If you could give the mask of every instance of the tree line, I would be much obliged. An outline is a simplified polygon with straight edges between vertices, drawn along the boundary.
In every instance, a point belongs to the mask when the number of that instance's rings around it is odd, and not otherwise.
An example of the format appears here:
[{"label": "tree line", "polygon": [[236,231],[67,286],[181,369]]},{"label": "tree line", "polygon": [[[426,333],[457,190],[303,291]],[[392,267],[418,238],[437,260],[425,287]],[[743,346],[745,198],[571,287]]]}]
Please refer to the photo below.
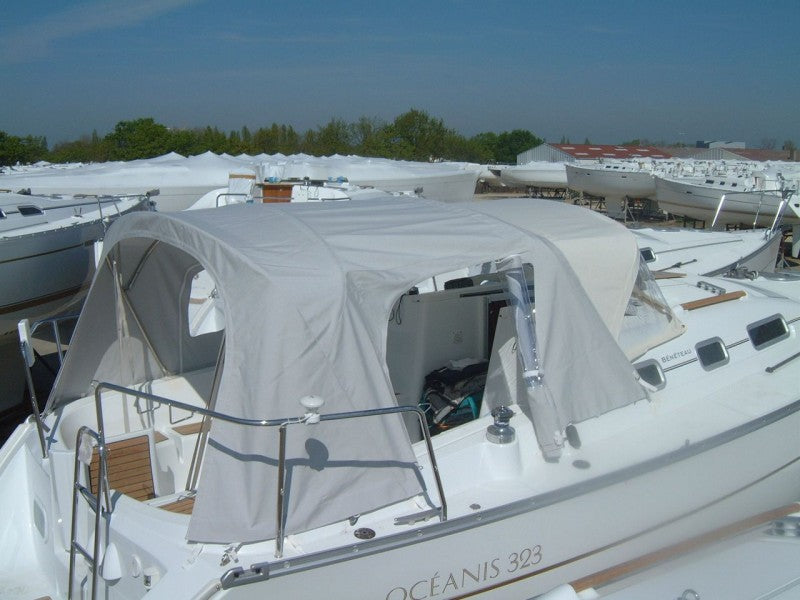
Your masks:
[{"label": "tree line", "polygon": [[354,154],[364,156],[420,161],[447,160],[507,164],[516,163],[516,155],[545,141],[529,131],[521,129],[499,133],[486,132],[467,138],[444,124],[442,120],[417,109],[411,109],[388,122],[373,118],[362,117],[353,123],[333,118],[327,124],[300,133],[290,125],[275,124],[252,131],[247,127],[225,133],[214,127],[183,129],[170,128],[148,117],[118,122],[112,132],[100,137],[96,131],[77,140],[58,143],[49,149],[45,138],[32,136],[18,137],[0,131],[0,165],[27,164],[42,161],[57,163],[76,162],[99,162],[148,158],[174,152],[187,156],[210,151],[219,154],[291,154],[304,153],[318,156]]}]

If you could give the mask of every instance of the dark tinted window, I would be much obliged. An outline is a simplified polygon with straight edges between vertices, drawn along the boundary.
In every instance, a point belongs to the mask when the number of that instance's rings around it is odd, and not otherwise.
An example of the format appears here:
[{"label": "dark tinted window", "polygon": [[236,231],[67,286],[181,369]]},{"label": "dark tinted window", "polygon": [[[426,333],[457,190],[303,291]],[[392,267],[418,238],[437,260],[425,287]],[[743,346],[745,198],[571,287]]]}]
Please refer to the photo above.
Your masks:
[{"label": "dark tinted window", "polygon": [[657,389],[662,389],[666,384],[665,378],[662,370],[659,364],[654,360],[650,360],[637,364],[635,367],[641,379]]},{"label": "dark tinted window", "polygon": [[653,250],[649,248],[642,248],[640,251],[642,258],[648,263],[652,262],[656,260],[656,256]]},{"label": "dark tinted window", "polygon": [[711,370],[729,363],[729,356],[723,342],[718,338],[706,340],[697,344],[695,348],[699,360],[704,369]]},{"label": "dark tinted window", "polygon": [[24,216],[29,216],[40,215],[44,214],[42,209],[38,207],[31,205],[24,205],[18,207],[19,213]]},{"label": "dark tinted window", "polygon": [[754,347],[759,350],[787,338],[789,334],[787,325],[780,315],[776,315],[752,324],[747,327],[749,337]]}]

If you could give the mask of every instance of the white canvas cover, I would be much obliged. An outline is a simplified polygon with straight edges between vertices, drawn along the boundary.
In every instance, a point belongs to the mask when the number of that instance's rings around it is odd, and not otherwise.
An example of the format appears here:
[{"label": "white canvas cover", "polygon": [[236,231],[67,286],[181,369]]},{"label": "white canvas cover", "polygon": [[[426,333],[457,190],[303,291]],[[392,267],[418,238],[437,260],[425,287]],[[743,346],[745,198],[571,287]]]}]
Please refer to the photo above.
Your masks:
[{"label": "white canvas cover", "polygon": [[570,264],[606,326],[615,337],[619,334],[625,310],[638,269],[638,251],[635,239],[626,228],[594,211],[579,207],[566,207],[562,204],[550,201],[538,201],[526,198],[518,198],[495,202],[475,201],[471,207],[506,222],[533,232],[554,244]]},{"label": "white canvas cover", "polygon": [[[327,400],[322,412],[341,412],[396,404],[386,365],[387,320],[395,300],[417,282],[438,274],[517,254],[535,266],[536,326],[545,392],[531,400],[530,411],[543,449],[554,445],[553,436],[565,426],[644,397],[631,366],[604,323],[616,324],[625,308],[639,257],[632,236],[622,227],[582,209],[531,199],[452,205],[404,197],[388,197],[383,201],[300,204],[242,205],[172,214],[143,213],[119,219],[106,236],[105,265],[98,273],[72,341],[71,349],[48,403],[48,412],[88,392],[92,379],[131,386],[170,372],[186,371],[214,364],[221,334],[191,338],[187,332],[185,306],[192,276],[203,267],[214,278],[225,313],[225,356],[216,411],[259,420],[301,415],[300,398],[312,394]],[[287,532],[303,531],[412,496],[420,491],[413,455],[401,417],[395,416],[289,427]],[[188,533],[188,539],[213,542],[252,541],[272,538],[275,533],[277,431],[214,422]],[[581,265],[583,246],[628,288],[620,291]],[[572,225],[595,243],[565,234]]]}]

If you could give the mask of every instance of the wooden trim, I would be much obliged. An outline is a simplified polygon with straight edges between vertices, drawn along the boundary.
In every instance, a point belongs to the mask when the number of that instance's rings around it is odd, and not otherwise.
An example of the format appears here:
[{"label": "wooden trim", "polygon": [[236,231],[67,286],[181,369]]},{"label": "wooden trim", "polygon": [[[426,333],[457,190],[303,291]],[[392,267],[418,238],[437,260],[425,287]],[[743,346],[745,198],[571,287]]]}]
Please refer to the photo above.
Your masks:
[{"label": "wooden trim", "polygon": [[590,588],[598,588],[678,556],[744,532],[799,511],[800,503],[787,505],[762,513],[669,547],[650,553],[638,558],[576,580],[570,584],[577,593]]},{"label": "wooden trim", "polygon": [[683,303],[682,302],[681,307],[688,311],[689,310],[693,310],[741,298],[746,296],[746,292],[742,290],[731,292]]},{"label": "wooden trim", "polygon": [[182,514],[192,514],[195,500],[194,496],[185,498],[157,507],[167,511]]},{"label": "wooden trim", "polygon": [[655,271],[653,273],[654,279],[658,280],[665,279],[681,278],[686,277],[686,273],[681,273],[666,271]]},{"label": "wooden trim", "polygon": [[262,192],[261,203],[282,203],[291,201],[292,191],[294,187],[294,183],[263,183],[258,184]]},{"label": "wooden trim", "polygon": [[191,435],[199,433],[201,431],[203,424],[201,421],[196,423],[190,424],[173,427],[173,430],[182,435]]}]

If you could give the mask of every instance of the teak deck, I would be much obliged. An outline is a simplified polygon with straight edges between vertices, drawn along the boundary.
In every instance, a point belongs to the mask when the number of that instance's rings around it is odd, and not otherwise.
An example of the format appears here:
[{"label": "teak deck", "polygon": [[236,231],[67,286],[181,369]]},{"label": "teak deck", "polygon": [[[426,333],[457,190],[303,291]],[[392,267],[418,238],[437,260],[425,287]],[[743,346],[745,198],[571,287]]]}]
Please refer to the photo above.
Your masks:
[{"label": "teak deck", "polygon": [[[106,444],[107,458],[108,483],[110,488],[141,501],[155,498],[155,489],[152,470],[150,447],[150,442],[147,434]],[[98,451],[95,447],[89,469],[90,487],[93,494],[97,495],[100,463]]]},{"label": "teak deck", "polygon": [[190,515],[193,510],[195,499],[194,497],[190,497],[186,498],[183,498],[171,503],[158,507],[171,512]]},{"label": "teak deck", "polygon": [[[150,442],[147,435],[141,435],[123,440],[107,443],[107,463],[109,488],[140,501],[150,500],[156,497],[152,468]],[[159,506],[163,510],[183,514],[192,514],[195,498],[192,496]],[[100,463],[98,451],[95,447],[89,469],[90,490],[97,495]],[[203,423],[197,423],[174,428],[182,435],[198,433]]]}]

